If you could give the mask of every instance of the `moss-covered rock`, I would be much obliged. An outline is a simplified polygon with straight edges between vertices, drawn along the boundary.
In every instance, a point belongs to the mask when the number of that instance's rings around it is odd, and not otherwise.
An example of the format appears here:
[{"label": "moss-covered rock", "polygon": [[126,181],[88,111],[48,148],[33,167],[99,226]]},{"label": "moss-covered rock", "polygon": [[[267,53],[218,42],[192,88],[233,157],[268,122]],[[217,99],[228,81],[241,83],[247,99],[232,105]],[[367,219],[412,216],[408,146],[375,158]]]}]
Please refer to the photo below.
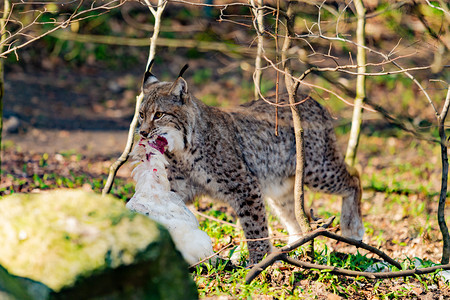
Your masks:
[{"label": "moss-covered rock", "polygon": [[102,197],[96,194],[71,190],[59,190],[50,192],[37,194],[17,194],[0,199],[0,266],[0,297],[8,295],[12,299],[87,299],[91,298],[106,299],[193,299],[198,298],[196,288],[188,272],[186,263],[175,249],[168,233],[164,228],[146,217],[127,210],[123,203],[111,197]]}]

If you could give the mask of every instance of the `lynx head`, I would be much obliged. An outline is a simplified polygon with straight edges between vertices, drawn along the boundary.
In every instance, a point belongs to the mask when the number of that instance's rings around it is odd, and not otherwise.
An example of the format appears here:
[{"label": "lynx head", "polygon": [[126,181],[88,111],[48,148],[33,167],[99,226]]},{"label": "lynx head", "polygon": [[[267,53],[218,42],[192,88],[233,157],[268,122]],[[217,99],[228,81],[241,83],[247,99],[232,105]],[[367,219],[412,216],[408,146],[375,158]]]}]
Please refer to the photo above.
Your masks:
[{"label": "lynx head", "polygon": [[188,87],[186,81],[181,77],[189,65],[184,66],[175,82],[160,82],[150,71],[153,61],[143,78],[142,90],[144,97],[140,107],[139,116],[140,127],[139,132],[142,138],[153,140],[159,137],[165,138],[168,143],[168,150],[172,152],[182,150],[190,144],[193,127],[193,123],[195,120],[194,110],[195,106],[188,91]]}]

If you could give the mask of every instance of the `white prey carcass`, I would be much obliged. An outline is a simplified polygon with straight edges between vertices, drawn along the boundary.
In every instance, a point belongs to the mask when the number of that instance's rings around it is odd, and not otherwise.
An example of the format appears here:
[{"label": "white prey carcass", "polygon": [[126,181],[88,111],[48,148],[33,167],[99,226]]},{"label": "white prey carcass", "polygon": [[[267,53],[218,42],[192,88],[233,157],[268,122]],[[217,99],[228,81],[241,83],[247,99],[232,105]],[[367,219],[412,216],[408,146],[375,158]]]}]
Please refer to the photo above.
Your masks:
[{"label": "white prey carcass", "polygon": [[204,231],[200,230],[198,221],[179,196],[170,190],[170,184],[167,178],[166,164],[168,164],[163,154],[167,147],[167,140],[163,137],[158,137],[155,141],[144,140],[140,140],[133,150],[131,155],[136,165],[132,173],[133,178],[136,182],[135,193],[126,205],[129,209],[145,215],[165,226],[168,230],[177,248],[189,264],[194,264],[205,258],[214,255],[210,238]]}]

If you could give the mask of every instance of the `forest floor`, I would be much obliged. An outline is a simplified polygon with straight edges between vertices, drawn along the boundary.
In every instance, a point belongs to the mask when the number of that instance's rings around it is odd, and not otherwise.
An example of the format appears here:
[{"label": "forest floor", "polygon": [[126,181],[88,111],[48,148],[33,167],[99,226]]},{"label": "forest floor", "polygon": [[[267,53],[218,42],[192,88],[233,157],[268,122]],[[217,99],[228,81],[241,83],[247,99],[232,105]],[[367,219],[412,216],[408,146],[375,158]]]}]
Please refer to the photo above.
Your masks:
[{"label": "forest floor", "polygon": [[[2,138],[0,196],[21,192],[35,192],[55,188],[79,188],[101,192],[110,164],[120,155],[125,145],[128,127],[134,111],[135,97],[139,90],[148,51],[147,47],[89,45],[50,38],[42,44],[36,44],[20,53],[20,62],[6,63],[4,110],[5,126]],[[436,218],[441,176],[440,148],[438,144],[418,139],[392,126],[377,113],[366,111],[357,160],[363,186],[362,209],[365,230],[364,242],[377,247],[409,268],[439,264],[442,252],[442,239]],[[192,276],[196,282],[202,299],[409,299],[450,299],[450,288],[437,273],[407,278],[376,280],[348,278],[314,270],[304,270],[278,263],[265,271],[248,286],[243,280],[248,269],[229,270],[224,267],[197,267]],[[190,67],[185,75],[190,91],[207,104],[219,106],[237,105],[253,99],[252,69],[255,57],[230,51],[226,53],[211,51],[205,53],[193,48],[187,49],[159,47],[153,73],[161,80],[173,80],[183,65],[189,63]],[[422,128],[426,137],[435,138],[434,113],[429,104],[408,78],[396,75],[371,78],[368,82],[368,97],[411,127]],[[214,40],[247,49],[254,41],[254,33],[246,27],[240,27],[231,22],[219,22],[193,17],[192,11],[177,7],[166,13],[165,36],[203,41]],[[216,251],[229,246],[221,255],[225,257],[244,237],[236,222],[236,216],[229,206],[206,199],[200,199],[194,203],[202,227],[211,237]],[[315,243],[317,262],[363,271],[377,261],[374,255],[347,245],[320,238]],[[338,141],[342,150],[346,147],[352,108],[325,92],[315,90],[312,96],[328,109],[335,119]],[[321,217],[338,216],[332,226],[338,228],[341,201],[338,197],[306,192],[307,205]],[[130,163],[126,163],[118,173],[111,193],[126,202],[134,194]],[[373,17],[371,29],[378,28],[380,35],[390,37],[378,47],[409,52],[409,46],[398,50],[396,33],[402,26],[386,31],[379,20]],[[404,58],[411,66],[419,66],[434,59],[431,51],[417,47],[417,52]],[[285,232],[276,218],[269,214],[269,222],[276,246],[283,245]],[[344,63],[348,62],[347,50],[318,41],[316,46],[324,52],[330,51]],[[261,86],[264,93],[275,90],[275,72],[266,70]],[[307,80],[332,89],[336,87],[319,76],[311,74]],[[354,86],[354,77],[341,73],[334,76],[334,80]],[[442,92],[428,81],[427,87],[437,105]],[[103,15],[103,26],[109,20],[118,27],[125,26],[123,20]],[[132,31],[128,35],[149,36],[149,32]],[[148,13],[147,9],[141,16],[144,24]],[[404,24],[414,24],[406,17]],[[91,28],[103,28],[96,23]],[[306,67],[298,62],[294,67]],[[317,10],[313,4],[310,13]],[[176,31],[183,26],[188,30]],[[108,34],[118,33],[111,29]]]},{"label": "forest floor", "polygon": [[[73,188],[79,187],[100,192],[110,164],[122,151],[126,141],[127,129],[132,115],[139,70],[135,69],[128,74],[99,76],[100,71],[90,70],[76,76],[46,71],[29,73],[19,70],[11,70],[7,73],[5,110],[8,121],[13,115],[21,121],[15,132],[5,132],[3,136],[1,194],[6,195],[15,192],[38,192],[43,189],[60,187]],[[406,265],[414,264],[416,257],[424,261],[424,265],[439,263],[442,249],[441,236],[436,219],[438,193],[440,186],[440,156],[438,144],[421,141],[402,133],[393,136],[377,129],[373,124],[365,127],[358,156],[358,167],[362,173],[364,192],[362,206],[366,231],[364,242],[379,248]],[[243,285],[244,271],[236,273],[214,269],[198,269],[194,274],[202,299],[229,299],[253,297],[253,299],[283,299],[291,296],[304,298],[335,299],[342,297],[352,299],[410,298],[427,299],[441,299],[450,297],[450,289],[437,274],[402,279],[382,280],[352,279],[316,271],[302,271],[297,268],[277,264],[255,280],[257,284]],[[322,262],[329,263],[335,259],[357,266],[349,261],[360,258],[365,265],[376,262],[371,255],[341,243],[323,240],[316,243],[316,249]],[[199,215],[202,228],[211,235],[217,251],[231,242],[238,245],[243,236],[240,230]],[[307,203],[322,217],[339,216],[340,198],[307,192]],[[196,209],[209,216],[236,223],[236,217],[226,204],[214,204],[204,199],[195,203]],[[133,195],[133,183],[130,178],[131,166],[127,163],[120,169],[112,193],[125,201]],[[275,244],[281,244],[284,232],[276,218],[270,217],[270,224],[276,237]],[[218,85],[214,83],[213,88],[196,85],[194,93],[206,95]],[[338,138],[343,150],[347,139],[347,132],[338,128]],[[223,85],[229,89],[240,80],[227,80]],[[239,102],[234,100],[226,104],[233,105]],[[370,113],[368,119],[375,118]]]}]

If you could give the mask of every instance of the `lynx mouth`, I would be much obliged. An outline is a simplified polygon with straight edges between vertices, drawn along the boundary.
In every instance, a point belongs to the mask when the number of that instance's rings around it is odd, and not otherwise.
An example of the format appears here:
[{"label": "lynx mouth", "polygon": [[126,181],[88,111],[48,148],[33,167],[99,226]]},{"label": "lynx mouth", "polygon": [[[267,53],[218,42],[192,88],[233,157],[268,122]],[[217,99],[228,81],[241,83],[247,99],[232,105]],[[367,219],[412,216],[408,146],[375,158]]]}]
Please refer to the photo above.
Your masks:
[{"label": "lynx mouth", "polygon": [[167,139],[161,136],[156,136],[156,139],[154,136],[148,139],[141,138],[139,142],[139,145],[144,147],[147,145],[157,150],[162,154],[167,150],[168,143]]},{"label": "lynx mouth", "polygon": [[150,146],[157,150],[162,154],[166,151],[168,143],[167,139],[164,137],[160,136],[156,136],[156,139],[151,138],[148,143],[149,143]]}]

